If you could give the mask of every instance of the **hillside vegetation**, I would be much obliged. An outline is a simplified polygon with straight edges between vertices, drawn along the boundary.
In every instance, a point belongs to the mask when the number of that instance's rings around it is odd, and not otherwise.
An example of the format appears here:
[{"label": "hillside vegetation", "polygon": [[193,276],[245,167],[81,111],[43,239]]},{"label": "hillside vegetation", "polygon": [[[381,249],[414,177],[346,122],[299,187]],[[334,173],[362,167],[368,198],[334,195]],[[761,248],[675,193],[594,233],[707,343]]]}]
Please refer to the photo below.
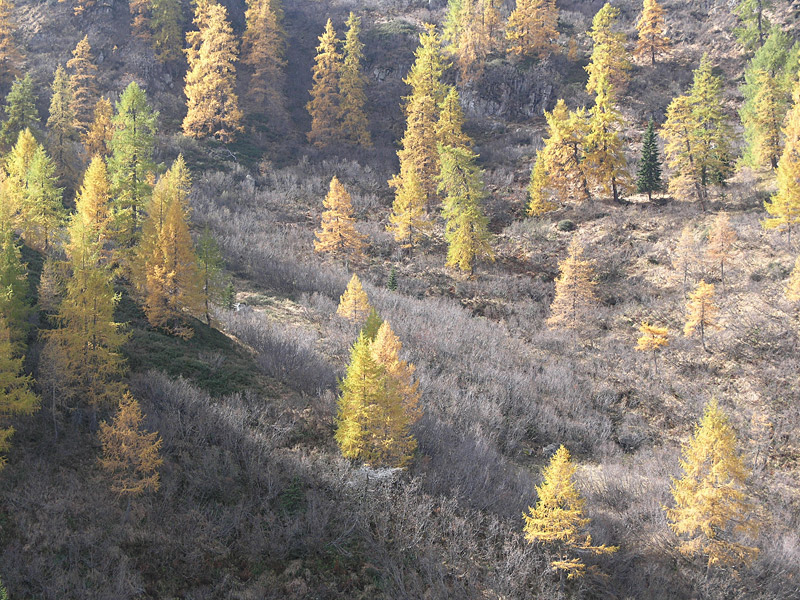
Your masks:
[{"label": "hillside vegetation", "polygon": [[0,308],[0,597],[108,599],[496,598],[800,599],[800,311],[800,106],[798,14],[789,1],[372,0],[356,3],[339,0],[0,0]]}]

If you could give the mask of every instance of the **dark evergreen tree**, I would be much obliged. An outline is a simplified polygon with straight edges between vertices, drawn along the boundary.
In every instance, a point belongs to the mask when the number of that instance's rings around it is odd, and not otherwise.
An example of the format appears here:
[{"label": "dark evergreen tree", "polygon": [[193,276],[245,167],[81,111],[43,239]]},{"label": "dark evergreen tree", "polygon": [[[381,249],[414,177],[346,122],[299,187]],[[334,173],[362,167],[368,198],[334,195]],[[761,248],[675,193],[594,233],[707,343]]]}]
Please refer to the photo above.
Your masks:
[{"label": "dark evergreen tree", "polygon": [[398,286],[397,283],[397,275],[396,270],[394,266],[392,266],[386,286],[390,291],[396,291]]},{"label": "dark evergreen tree", "polygon": [[652,193],[662,189],[662,183],[661,176],[662,172],[655,131],[654,121],[651,118],[644,136],[641,159],[637,175],[637,191],[640,193],[647,193],[649,201],[652,201]]},{"label": "dark evergreen tree", "polygon": [[33,88],[33,81],[29,74],[22,79],[18,78],[13,82],[11,89],[6,98],[6,103],[4,109],[7,119],[3,122],[0,134],[3,144],[10,146],[16,142],[20,132],[28,128],[34,131],[38,131],[40,123],[38,112],[35,105],[36,99]]}]

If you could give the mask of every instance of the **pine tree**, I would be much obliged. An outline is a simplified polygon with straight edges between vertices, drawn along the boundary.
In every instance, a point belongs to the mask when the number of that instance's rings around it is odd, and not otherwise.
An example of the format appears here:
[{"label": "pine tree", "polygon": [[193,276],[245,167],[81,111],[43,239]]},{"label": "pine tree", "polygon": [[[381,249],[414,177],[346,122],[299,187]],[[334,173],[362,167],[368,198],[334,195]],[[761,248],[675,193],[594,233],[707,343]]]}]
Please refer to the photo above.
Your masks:
[{"label": "pine tree", "polygon": [[455,87],[451,87],[440,107],[439,117],[436,129],[436,136],[438,143],[444,146],[448,146],[460,148],[472,148],[472,140],[463,132],[464,116],[458,92]]},{"label": "pine tree", "polygon": [[194,333],[185,324],[187,314],[198,314],[202,312],[202,280],[189,229],[188,179],[182,157],[178,157],[168,173],[161,178],[167,180],[167,193],[170,198],[164,213],[163,222],[153,245],[147,248],[148,253],[144,257],[145,283],[145,313],[150,324],[186,339]]},{"label": "pine tree", "polygon": [[754,506],[746,490],[746,480],[750,473],[737,449],[736,435],[716,401],[712,399],[705,409],[703,418],[697,425],[693,436],[684,446],[680,463],[684,473],[682,479],[674,479],[671,491],[676,505],[667,510],[667,517],[674,532],[681,537],[680,551],[689,556],[706,555],[708,568],[715,565],[734,566],[751,562],[757,555],[758,549],[738,542],[741,535],[754,535],[759,525],[752,517]]},{"label": "pine tree", "polygon": [[242,114],[238,106],[238,98],[235,92],[235,65],[238,54],[238,46],[224,6],[204,0],[198,3],[194,22],[198,31],[187,33],[187,41],[191,47],[186,50],[189,68],[185,77],[186,84],[184,89],[187,99],[187,114],[183,121],[182,127],[185,135],[196,138],[212,137],[225,143],[232,141],[241,127]]},{"label": "pine tree", "polygon": [[210,325],[210,303],[221,304],[223,297],[226,283],[223,275],[224,261],[216,240],[207,226],[197,242],[196,251],[202,286],[202,300],[205,307],[206,323]]},{"label": "pine tree", "polygon": [[30,415],[39,408],[40,400],[31,390],[32,378],[24,374],[23,367],[23,358],[19,356],[16,345],[12,340],[9,328],[6,322],[4,313],[0,313],[0,424],[0,454],[0,471],[6,465],[6,458],[4,454],[10,449],[10,439],[13,435],[14,428],[6,425],[5,421],[10,415]]},{"label": "pine tree", "polygon": [[22,263],[20,249],[11,230],[6,230],[0,236],[0,315],[8,332],[9,341],[13,346],[14,354],[18,355],[24,344],[30,326],[28,320],[31,310],[29,303],[29,288],[26,265]]},{"label": "pine tree", "polygon": [[364,44],[359,40],[361,20],[351,12],[346,24],[348,28],[346,34],[343,49],[343,61],[340,68],[339,85],[341,124],[343,140],[348,143],[367,147],[371,145],[371,139],[368,127],[368,120],[365,112],[366,96],[365,90],[366,84],[366,78],[362,72],[363,52]]},{"label": "pine tree", "polygon": [[490,261],[494,261],[494,253],[491,247],[491,235],[488,229],[488,218],[484,215],[481,204],[486,195],[481,171],[476,163],[477,155],[467,148],[458,148],[450,146],[440,146],[441,168],[439,191],[445,196],[442,206],[442,215],[446,221],[445,237],[448,243],[447,266],[457,268],[471,276],[475,261],[482,258]]},{"label": "pine tree", "polygon": [[506,26],[506,38],[509,43],[509,52],[518,56],[535,55],[541,59],[556,51],[559,33],[557,28],[559,13],[555,0],[517,0],[516,6],[509,16]]},{"label": "pine tree", "polygon": [[689,276],[693,268],[698,261],[697,250],[697,243],[693,234],[690,225],[683,228],[672,257],[672,263],[674,268],[678,271],[682,278],[682,293],[686,295],[686,288]]},{"label": "pine tree", "polygon": [[589,130],[585,143],[585,171],[589,177],[590,183],[604,194],[610,194],[615,202],[619,202],[622,193],[629,185],[629,178],[621,131],[623,127],[622,116],[613,105],[609,86],[598,86],[595,104],[590,111]]},{"label": "pine tree", "polygon": [[800,301],[800,256],[798,256],[788,279],[788,281],[784,291],[786,299],[790,302],[796,302]]},{"label": "pine tree", "polygon": [[113,127],[112,123],[113,115],[113,109],[110,101],[104,98],[100,98],[95,105],[93,113],[93,119],[84,137],[84,145],[89,156],[95,156],[108,157],[111,153],[111,142],[113,135]]},{"label": "pine tree", "polygon": [[6,119],[3,123],[0,136],[4,145],[9,146],[17,142],[19,133],[27,129],[38,131],[40,124],[39,116],[36,107],[36,99],[33,88],[33,81],[29,73],[21,79],[15,79],[8,94],[4,108]]},{"label": "pine tree", "polygon": [[580,556],[574,558],[573,554],[606,554],[615,552],[617,547],[602,545],[593,545],[591,537],[583,532],[591,520],[584,515],[585,500],[581,497],[573,479],[577,469],[571,461],[569,451],[562,445],[551,458],[549,463],[543,472],[543,481],[536,489],[538,499],[535,508],[530,506],[523,516],[525,521],[524,530],[525,539],[530,543],[543,543],[549,546],[555,556],[550,565],[560,573],[563,596],[564,574],[569,578],[581,577],[586,573],[586,567]]},{"label": "pine tree", "polygon": [[386,286],[388,290],[393,291],[397,291],[398,285],[398,280],[396,268],[392,266]]},{"label": "pine tree", "polygon": [[741,27],[737,27],[734,31],[740,43],[748,50],[755,50],[763,45],[765,40],[765,32],[771,28],[771,24],[764,14],[764,10],[772,8],[772,4],[771,0],[739,0],[733,11],[739,18],[742,23]]},{"label": "pine tree", "polygon": [[687,319],[684,328],[684,335],[687,337],[691,335],[699,328],[703,349],[708,352],[705,341],[706,330],[710,328],[718,328],[717,319],[718,308],[714,301],[714,285],[701,280],[694,291],[689,294],[689,299],[687,303]]},{"label": "pine tree", "polygon": [[70,153],[69,144],[76,138],[75,117],[72,89],[64,68],[60,64],[56,70],[52,86],[52,93],[48,120],[47,125],[50,135],[50,141],[51,151],[55,160],[62,168],[66,168],[68,157]]},{"label": "pine tree", "polygon": [[706,254],[710,261],[719,264],[720,270],[720,279],[724,291],[724,269],[725,265],[731,258],[737,238],[735,230],[730,226],[730,217],[726,212],[722,211],[717,215],[709,232],[708,237],[708,243]]},{"label": "pine tree", "polygon": [[111,179],[115,225],[115,240],[118,246],[124,250],[133,247],[138,241],[143,213],[152,189],[151,181],[155,168],[152,158],[158,113],[153,112],[147,101],[145,93],[135,82],[131,82],[125,90],[116,105],[116,113],[113,119],[113,131],[110,143],[112,154],[108,162],[109,174]]},{"label": "pine tree", "polygon": [[269,0],[248,0],[245,16],[246,27],[242,40],[242,62],[251,68],[247,97],[253,112],[263,112],[266,104],[268,113],[276,111],[283,107],[282,91],[283,79],[283,70],[287,64],[284,58],[284,32],[279,22],[278,16]]},{"label": "pine tree", "polygon": [[131,16],[131,32],[133,36],[146,41],[150,40],[150,31],[149,27],[150,15],[150,0],[129,0],[129,9]]},{"label": "pine tree", "polygon": [[791,241],[791,228],[800,221],[800,183],[795,175],[800,171],[800,82],[798,82],[794,91],[792,107],[787,115],[783,131],[785,139],[785,144],[777,169],[777,191],[764,205],[769,217],[763,221],[763,226],[767,229],[786,228],[787,238]]},{"label": "pine tree", "polygon": [[367,296],[357,275],[354,274],[348,284],[342,296],[341,294],[337,311],[337,315],[355,324],[361,323],[366,319],[370,312],[371,308]]},{"label": "pine tree", "polygon": [[41,145],[37,147],[31,159],[27,175],[23,211],[25,216],[23,226],[23,237],[32,247],[46,251],[50,248],[50,243],[56,231],[63,223],[66,216],[66,212],[62,202],[62,189],[57,187],[56,167]]},{"label": "pine tree", "polygon": [[308,141],[317,147],[325,147],[341,141],[341,126],[340,122],[341,112],[340,81],[342,58],[337,49],[338,41],[331,20],[328,19],[325,30],[319,38],[320,43],[318,47],[312,72],[313,85],[310,94],[312,99],[306,106],[312,120],[311,129],[307,135]]},{"label": "pine tree", "polygon": [[618,8],[612,7],[610,3],[606,3],[595,15],[589,35],[593,41],[593,48],[590,63],[586,67],[589,77],[586,88],[589,93],[598,94],[603,87],[609,97],[610,103],[614,103],[615,98],[614,94],[618,93],[627,82],[630,65],[625,47],[625,34],[613,30],[620,12]]},{"label": "pine tree", "polygon": [[594,290],[595,285],[594,276],[593,262],[583,258],[583,248],[575,237],[568,249],[569,256],[559,263],[560,273],[555,282],[555,297],[550,307],[551,315],[546,322],[551,329],[561,326],[572,329],[576,329],[583,326],[597,304],[597,300]]},{"label": "pine tree", "polygon": [[149,23],[153,47],[157,59],[163,64],[176,64],[181,62],[183,58],[183,37],[182,33],[183,9],[181,0],[150,0],[150,8],[151,16]]},{"label": "pine tree", "polygon": [[94,63],[87,34],[77,45],[73,52],[73,58],[67,62],[67,68],[74,70],[68,81],[72,90],[72,107],[75,117],[75,127],[81,134],[85,134],[92,122],[93,113],[98,97],[97,83],[96,81],[98,68]]},{"label": "pine tree", "polygon": [[563,99],[558,101],[552,112],[545,114],[548,126],[548,137],[544,138],[544,146],[537,154],[536,165],[531,177],[531,185],[529,189],[531,200],[539,206],[549,207],[551,198],[564,199],[570,198],[581,201],[590,199],[585,159],[586,139],[588,135],[588,127],[585,110],[581,109],[570,113]]},{"label": "pine tree", "polygon": [[14,11],[15,7],[11,0],[0,0],[0,62],[4,66],[0,75],[0,84],[5,85],[11,82],[11,78],[19,75],[23,56],[14,40],[14,36],[16,28],[12,15]]},{"label": "pine tree", "polygon": [[118,404],[118,411],[110,424],[104,421],[100,424],[99,437],[102,447],[102,456],[99,460],[101,467],[108,472],[111,478],[111,490],[115,493],[129,498],[129,509],[131,498],[147,491],[158,491],[160,484],[158,469],[163,463],[160,453],[162,441],[156,432],[147,432],[142,429],[143,416],[139,403],[129,392],[125,392]]},{"label": "pine tree", "polygon": [[651,66],[655,65],[657,54],[663,54],[669,51],[670,40],[665,34],[666,27],[663,8],[656,0],[643,0],[643,7],[642,12],[636,24],[638,35],[637,45],[634,53],[639,56],[649,56],[651,60]]},{"label": "pine tree", "polygon": [[639,328],[640,336],[637,341],[636,350],[644,352],[652,352],[654,372],[655,376],[658,374],[657,361],[657,352],[663,347],[669,345],[668,329],[665,327],[661,327],[642,322]]},{"label": "pine tree", "polygon": [[314,243],[315,252],[322,253],[327,253],[335,257],[346,255],[357,260],[363,255],[366,237],[356,230],[351,197],[335,175],[331,181],[329,191],[323,202],[324,210],[322,214],[320,230],[315,231],[316,239]]},{"label": "pine tree", "polygon": [[656,140],[654,121],[650,119],[643,141],[640,164],[637,173],[637,179],[636,184],[638,193],[648,193],[648,201],[652,201],[652,196],[653,192],[659,191],[663,188],[661,177],[661,162],[658,151],[657,138]]}]

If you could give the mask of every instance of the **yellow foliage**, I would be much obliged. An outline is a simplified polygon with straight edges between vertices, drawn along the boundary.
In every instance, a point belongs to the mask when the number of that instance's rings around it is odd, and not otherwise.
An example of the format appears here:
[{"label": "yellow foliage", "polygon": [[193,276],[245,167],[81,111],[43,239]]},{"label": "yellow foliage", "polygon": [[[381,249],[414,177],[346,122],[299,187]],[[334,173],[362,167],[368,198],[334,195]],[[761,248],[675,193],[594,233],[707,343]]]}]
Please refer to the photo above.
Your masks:
[{"label": "yellow foliage", "polygon": [[518,56],[535,55],[540,58],[544,58],[556,50],[559,33],[557,29],[559,12],[555,0],[517,0],[515,8],[509,16],[506,27],[506,38],[509,43],[508,52]]},{"label": "yellow foliage", "polygon": [[597,300],[594,290],[596,283],[594,279],[593,261],[583,259],[583,248],[575,237],[568,249],[569,254],[563,261],[559,263],[560,273],[555,282],[555,296],[550,308],[551,314],[547,321],[549,328],[555,328],[560,326],[572,329],[577,329],[585,324],[585,318],[589,316],[592,310],[597,305]]},{"label": "yellow foliage", "polygon": [[718,308],[714,301],[714,284],[708,284],[704,281],[700,281],[695,290],[689,294],[689,299],[687,305],[687,319],[684,328],[684,335],[688,337],[699,329],[703,348],[706,349],[705,340],[705,333],[707,328],[718,328],[717,319]]},{"label": "yellow foliage", "polygon": [[362,72],[363,52],[363,43],[359,40],[361,21],[352,11],[346,23],[348,28],[346,33],[343,50],[343,61],[341,66],[339,83],[340,101],[341,128],[343,140],[348,143],[368,147],[372,145],[365,111],[366,99],[365,87],[366,83],[366,78]]},{"label": "yellow foliage", "polygon": [[783,93],[776,78],[766,71],[762,70],[756,74],[758,90],[753,100],[754,113],[753,117],[754,125],[753,154],[757,165],[770,165],[773,169],[777,167],[782,151],[781,127],[785,116],[785,107],[783,99]]},{"label": "yellow foliage", "polygon": [[791,239],[791,230],[794,225],[800,222],[800,182],[796,176],[800,169],[800,80],[795,86],[793,94],[793,105],[786,117],[784,128],[785,145],[777,169],[777,182],[778,190],[765,204],[765,209],[770,216],[763,221],[763,226],[767,229],[786,229],[788,238]]},{"label": "yellow foliage", "polygon": [[283,80],[281,72],[286,63],[283,57],[283,30],[270,0],[247,0],[247,9],[245,13],[246,28],[242,38],[242,61],[252,69],[252,73],[247,90],[247,99],[260,111],[264,109],[264,103],[276,107],[283,105],[282,94],[279,85]]},{"label": "yellow foliage", "polygon": [[362,258],[366,237],[356,230],[351,197],[335,175],[330,182],[329,192],[323,202],[324,210],[322,214],[320,230],[315,231],[316,239],[314,243],[315,252],[326,253],[338,257],[346,254],[356,259]]},{"label": "yellow foliage", "polygon": [[557,208],[557,205],[549,200],[545,194],[545,189],[548,185],[550,179],[548,174],[545,153],[543,149],[537,152],[535,161],[528,190],[529,201],[527,211],[530,216],[538,217]]},{"label": "yellow foliage", "polygon": [[604,88],[612,103],[615,98],[611,96],[620,91],[627,82],[630,65],[625,47],[625,34],[613,30],[620,10],[607,3],[595,15],[589,35],[593,41],[593,48],[590,62],[585,68],[589,75],[586,88],[588,92],[597,94]]},{"label": "yellow foliage", "polygon": [[340,301],[337,310],[337,315],[356,324],[363,322],[369,314],[371,309],[366,292],[364,292],[362,285],[358,277],[355,273],[348,284],[344,293],[340,297]]},{"label": "yellow foliage", "polygon": [[598,86],[595,105],[590,110],[589,130],[585,143],[585,172],[595,188],[605,195],[610,194],[615,202],[619,202],[621,193],[631,184],[621,134],[623,126],[622,116],[612,103],[611,89],[609,85]]},{"label": "yellow foliage", "polygon": [[67,68],[74,70],[69,80],[72,91],[72,103],[75,120],[75,126],[79,133],[85,134],[90,126],[98,95],[96,78],[98,69],[93,61],[88,36],[84,36],[73,51],[73,58],[66,63]]},{"label": "yellow foliage", "polygon": [[93,232],[92,243],[98,243],[101,250],[103,242],[108,238],[111,218],[110,205],[111,195],[107,169],[105,161],[98,156],[94,156],[84,176],[84,181],[76,201],[76,218],[82,219],[86,227]]},{"label": "yellow foliage", "polygon": [[567,574],[570,578],[583,576],[587,568],[579,558],[570,558],[569,555],[575,552],[589,552],[597,554],[614,553],[618,548],[604,545],[596,546],[592,544],[591,537],[583,532],[590,522],[583,512],[585,501],[580,495],[573,480],[576,468],[571,462],[569,452],[562,444],[543,471],[543,483],[536,487],[538,500],[535,507],[529,507],[527,513],[523,513],[525,538],[530,543],[542,542],[551,546],[558,557],[551,561],[552,567]]},{"label": "yellow foliage", "polygon": [[312,73],[313,84],[310,92],[312,99],[306,106],[311,118],[311,129],[307,135],[308,141],[318,147],[325,147],[341,141],[339,80],[342,58],[337,49],[338,41],[331,20],[328,19],[324,32],[320,37]]},{"label": "yellow foliage", "polygon": [[113,115],[113,109],[110,101],[104,98],[100,98],[94,106],[93,119],[84,137],[84,145],[87,152],[91,157],[95,155],[106,157],[111,154],[110,144],[113,133],[112,119]]},{"label": "yellow foliage", "polygon": [[752,517],[754,507],[747,494],[745,484],[749,471],[737,450],[737,440],[725,414],[713,399],[705,408],[703,417],[689,442],[684,445],[681,462],[684,473],[682,479],[674,479],[671,491],[674,499],[675,507],[666,510],[671,529],[681,538],[680,550],[690,556],[702,554],[707,556],[708,566],[747,564],[756,557],[758,549],[738,542],[739,535],[754,535],[759,525]]},{"label": "yellow foliage", "polygon": [[104,422],[100,424],[99,438],[102,446],[102,456],[99,460],[101,467],[108,472],[112,479],[111,488],[114,493],[121,495],[136,496],[148,491],[157,491],[160,485],[158,469],[164,461],[160,456],[161,441],[157,432],[149,433],[141,430],[143,417],[139,403],[126,391],[119,403],[118,411],[111,423]]},{"label": "yellow foliage", "polygon": [[670,41],[664,32],[666,28],[663,9],[657,0],[644,0],[642,12],[636,24],[638,34],[638,38],[634,54],[638,56],[649,56],[654,66],[656,55],[668,52]]},{"label": "yellow foliage", "polygon": [[399,242],[405,248],[411,249],[431,228],[433,223],[425,215],[426,194],[420,182],[419,174],[408,161],[401,165],[401,172],[390,180],[389,184],[396,188],[395,197],[386,231],[393,233],[395,241]]},{"label": "yellow foliage", "polygon": [[654,352],[669,344],[668,331],[667,327],[660,327],[643,322],[639,327],[639,331],[642,335],[637,340],[636,350],[645,352],[650,351]]}]

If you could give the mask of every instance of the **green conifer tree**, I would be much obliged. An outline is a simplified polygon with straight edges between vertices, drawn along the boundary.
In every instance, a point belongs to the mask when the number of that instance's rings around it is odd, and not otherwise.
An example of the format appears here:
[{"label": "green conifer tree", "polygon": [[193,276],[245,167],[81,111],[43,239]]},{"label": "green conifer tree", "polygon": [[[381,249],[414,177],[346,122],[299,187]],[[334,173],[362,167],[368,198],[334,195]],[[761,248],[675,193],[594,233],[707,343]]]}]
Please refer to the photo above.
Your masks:
[{"label": "green conifer tree", "polygon": [[638,193],[647,193],[649,201],[652,201],[652,193],[662,190],[661,169],[661,161],[659,155],[654,122],[651,118],[644,136],[640,162],[637,174],[637,179],[636,183]]},{"label": "green conifer tree", "polygon": [[40,126],[40,121],[36,105],[36,98],[33,88],[33,81],[30,74],[26,74],[22,79],[18,78],[13,82],[11,89],[6,99],[6,103],[4,107],[6,118],[2,125],[0,136],[4,145],[9,146],[16,143],[20,132],[28,128],[36,132]]}]

